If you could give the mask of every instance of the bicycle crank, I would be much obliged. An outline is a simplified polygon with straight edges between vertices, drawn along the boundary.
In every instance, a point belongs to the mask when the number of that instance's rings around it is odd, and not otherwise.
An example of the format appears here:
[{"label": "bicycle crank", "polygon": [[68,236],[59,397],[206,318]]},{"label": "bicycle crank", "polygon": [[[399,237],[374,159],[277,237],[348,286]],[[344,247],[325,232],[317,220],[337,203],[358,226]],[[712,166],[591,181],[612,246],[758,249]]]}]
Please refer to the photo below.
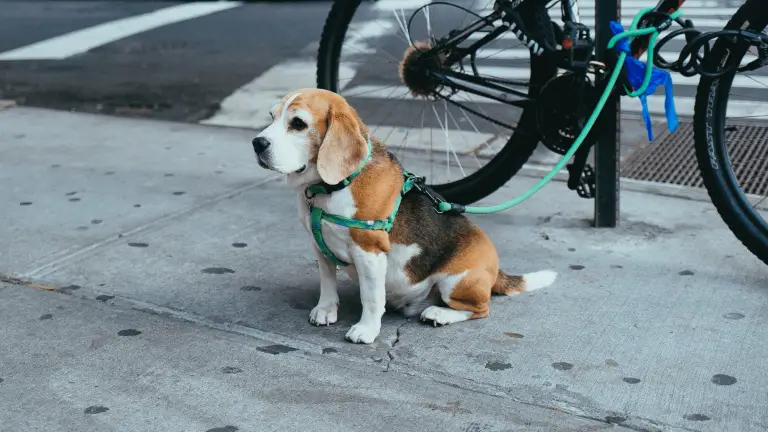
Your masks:
[{"label": "bicycle crank", "polygon": [[[600,93],[588,78],[586,73],[566,73],[549,81],[543,88],[537,101],[537,121],[542,143],[551,151],[564,156],[572,146],[574,142],[584,128],[589,114],[594,110],[600,97]],[[569,173],[568,188],[576,191],[580,197],[589,199],[594,198],[595,190],[595,177],[593,169],[586,164],[587,156],[596,141],[593,128],[575,154],[573,163],[567,166]]]}]

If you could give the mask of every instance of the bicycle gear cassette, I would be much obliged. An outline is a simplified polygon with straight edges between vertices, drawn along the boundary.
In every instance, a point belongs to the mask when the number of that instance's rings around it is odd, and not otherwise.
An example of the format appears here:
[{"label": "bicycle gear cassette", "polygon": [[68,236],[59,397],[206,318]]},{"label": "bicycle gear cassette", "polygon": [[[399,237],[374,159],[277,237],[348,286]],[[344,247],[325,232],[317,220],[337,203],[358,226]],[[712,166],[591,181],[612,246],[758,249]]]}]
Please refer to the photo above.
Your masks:
[{"label": "bicycle gear cassette", "polygon": [[437,93],[441,87],[440,82],[431,76],[430,71],[440,70],[442,67],[443,56],[425,54],[431,47],[431,43],[424,41],[416,42],[405,50],[402,61],[399,63],[398,68],[401,80],[409,89],[411,93],[414,97],[420,97],[431,98]]},{"label": "bicycle gear cassette", "polygon": [[[600,95],[592,82],[586,77],[567,72],[548,81],[541,90],[537,102],[537,118],[538,128],[543,144],[550,150],[558,154],[564,155],[572,146],[575,140],[583,129],[588,118],[596,106]],[[589,147],[594,144],[594,139],[591,132],[581,145]],[[581,85],[583,90],[578,91]]]}]

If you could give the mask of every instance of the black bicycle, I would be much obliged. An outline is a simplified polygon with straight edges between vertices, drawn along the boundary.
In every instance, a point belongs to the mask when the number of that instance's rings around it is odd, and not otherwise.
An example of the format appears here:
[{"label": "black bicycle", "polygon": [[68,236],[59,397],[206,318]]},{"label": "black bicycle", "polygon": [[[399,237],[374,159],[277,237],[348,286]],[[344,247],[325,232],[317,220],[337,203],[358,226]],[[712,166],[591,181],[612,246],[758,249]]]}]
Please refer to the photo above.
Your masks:
[{"label": "black bicycle", "polygon": [[[335,0],[325,23],[318,52],[317,86],[350,97],[377,99],[375,104],[360,105],[367,123],[379,125],[374,132],[391,146],[399,140],[405,145],[395,151],[405,164],[407,158],[432,161],[428,184],[449,202],[466,205],[487,197],[518,173],[537,149],[539,143],[558,156],[566,154],[602,95],[613,62],[597,63],[590,28],[579,17],[576,0],[527,0],[431,1],[406,14],[394,0],[371,4],[356,0]],[[639,28],[655,27],[660,33],[653,65],[689,77],[700,76],[692,103],[696,155],[702,180],[718,212],[737,238],[762,261],[768,262],[768,202],[751,194],[755,186],[739,182],[736,175],[768,169],[768,136],[754,136],[751,142],[733,139],[740,129],[768,116],[768,106],[749,101],[768,94],[768,86],[749,85],[755,79],[749,75],[736,77],[737,73],[749,73],[768,64],[768,9],[761,0],[748,0],[736,9],[718,8],[733,15],[722,30],[705,33],[695,28],[690,20],[670,17],[686,0],[661,0],[641,18]],[[568,187],[584,198],[594,198],[594,173],[587,161],[595,140],[590,131],[568,166]],[[631,57],[642,58],[648,48],[650,37],[638,37],[631,42]],[[676,38],[685,42],[674,61],[667,60],[661,47]],[[732,160],[729,154],[751,151],[755,157]],[[733,98],[728,111],[732,89],[747,88],[749,93]],[[614,91],[627,91],[632,88],[625,76]],[[554,21],[550,10],[559,3],[561,24]],[[452,179],[451,164],[456,163],[462,178]],[[605,54],[614,59],[617,52],[611,48]],[[435,134],[439,134],[439,146],[435,148]],[[438,19],[437,7],[445,8]],[[470,164],[477,170],[468,173]]]}]

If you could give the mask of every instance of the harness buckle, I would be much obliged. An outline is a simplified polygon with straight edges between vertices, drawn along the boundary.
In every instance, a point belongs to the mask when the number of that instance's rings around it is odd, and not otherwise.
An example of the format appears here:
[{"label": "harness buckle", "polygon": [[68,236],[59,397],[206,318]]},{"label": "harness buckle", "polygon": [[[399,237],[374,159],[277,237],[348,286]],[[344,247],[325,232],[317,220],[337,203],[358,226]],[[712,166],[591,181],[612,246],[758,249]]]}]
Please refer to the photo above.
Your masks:
[{"label": "harness buckle", "polygon": [[304,192],[305,202],[310,208],[312,207],[314,203],[314,199],[317,195],[316,193],[312,192],[310,187],[306,188],[305,188]]},{"label": "harness buckle", "polygon": [[305,188],[304,190],[304,194],[305,198],[308,202],[312,200],[314,198],[315,194],[313,194],[310,190],[310,188]]}]

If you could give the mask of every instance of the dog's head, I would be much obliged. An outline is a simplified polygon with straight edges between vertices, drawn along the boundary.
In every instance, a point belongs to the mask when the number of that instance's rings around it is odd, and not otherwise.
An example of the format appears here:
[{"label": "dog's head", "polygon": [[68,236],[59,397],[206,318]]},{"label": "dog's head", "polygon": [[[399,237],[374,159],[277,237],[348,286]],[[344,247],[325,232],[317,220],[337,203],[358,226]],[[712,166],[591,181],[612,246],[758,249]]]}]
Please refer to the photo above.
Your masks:
[{"label": "dog's head", "polygon": [[314,89],[302,89],[290,93],[282,98],[269,112],[273,122],[253,140],[253,146],[260,166],[288,175],[298,175],[307,179],[320,179],[329,184],[337,184],[357,170],[367,156],[367,129],[363,124],[354,109],[339,95],[329,91]]}]

